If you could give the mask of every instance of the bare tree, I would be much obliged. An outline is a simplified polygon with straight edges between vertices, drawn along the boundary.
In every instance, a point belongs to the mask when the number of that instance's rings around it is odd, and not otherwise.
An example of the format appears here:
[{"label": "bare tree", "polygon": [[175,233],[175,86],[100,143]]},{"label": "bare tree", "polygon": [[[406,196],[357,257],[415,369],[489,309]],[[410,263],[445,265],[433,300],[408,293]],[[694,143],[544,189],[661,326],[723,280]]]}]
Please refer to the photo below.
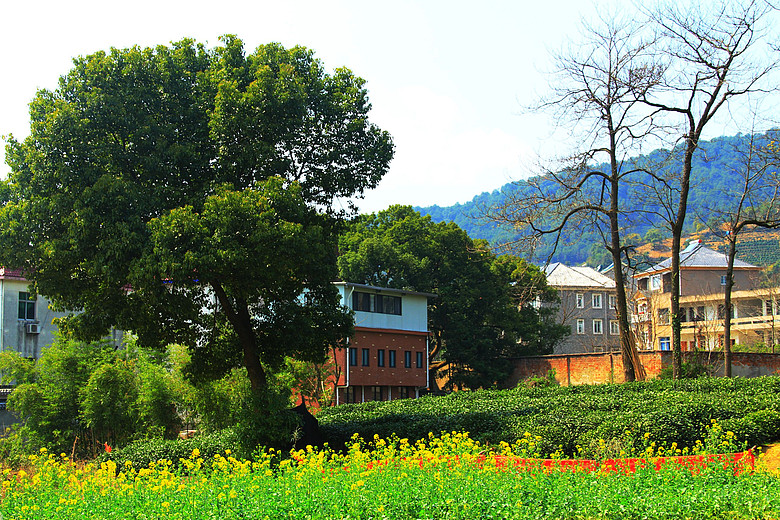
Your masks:
[{"label": "bare tree", "polygon": [[[624,267],[628,249],[621,239],[621,231],[629,217],[622,211],[621,197],[625,196],[628,177],[638,171],[627,158],[636,153],[643,140],[657,131],[653,109],[638,101],[650,96],[649,91],[659,84],[665,72],[653,55],[657,41],[643,37],[644,32],[633,22],[605,16],[594,25],[583,24],[583,39],[554,57],[555,68],[550,86],[551,94],[534,108],[552,112],[561,124],[569,127],[579,147],[549,168],[544,169],[544,175],[522,183],[514,195],[509,194],[502,205],[485,210],[489,219],[515,227],[531,246],[543,236],[554,236],[556,246],[566,230],[587,226],[600,232],[614,265],[614,279],[617,287],[616,304],[625,380],[634,381],[637,371],[635,350],[629,325]],[[593,166],[605,162],[606,168]]]},{"label": "bare tree", "polygon": [[762,0],[739,2],[721,0],[717,2],[687,6],[670,3],[655,9],[643,9],[657,33],[657,42],[663,42],[662,55],[668,64],[661,87],[649,90],[643,96],[648,107],[665,113],[670,121],[679,118],[679,147],[672,148],[673,162],[680,162],[678,167],[664,169],[667,173],[656,172],[653,177],[659,208],[656,212],[668,225],[672,233],[671,307],[673,340],[673,372],[675,378],[679,376],[681,363],[680,323],[680,260],[681,240],[688,208],[687,204],[692,178],[693,159],[705,127],[721,112],[725,113],[735,98],[769,92],[763,85],[776,64],[776,60],[767,61],[759,55],[761,45],[767,42],[764,28],[772,7]]},{"label": "bare tree", "polygon": [[741,231],[755,227],[772,228],[780,227],[780,184],[777,173],[775,155],[777,151],[776,140],[772,138],[776,132],[771,132],[765,135],[750,134],[744,146],[736,151],[739,159],[734,171],[740,181],[729,194],[729,199],[733,200],[733,207],[708,208],[721,225],[712,230],[723,239],[726,245],[727,268],[724,301],[724,375],[731,378],[731,344],[732,292],[734,284],[733,273],[738,241]]}]

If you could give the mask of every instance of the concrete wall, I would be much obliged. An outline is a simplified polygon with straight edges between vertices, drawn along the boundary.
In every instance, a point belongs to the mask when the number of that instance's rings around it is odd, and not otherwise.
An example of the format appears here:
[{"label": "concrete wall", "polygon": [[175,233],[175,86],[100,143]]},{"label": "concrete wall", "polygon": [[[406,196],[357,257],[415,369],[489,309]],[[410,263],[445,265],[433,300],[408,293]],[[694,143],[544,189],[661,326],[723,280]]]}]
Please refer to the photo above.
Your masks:
[{"label": "concrete wall", "polygon": [[[558,323],[570,326],[571,334],[554,347],[554,354],[569,354],[607,351],[619,348],[619,335],[610,334],[610,321],[617,319],[615,309],[609,309],[609,297],[617,292],[613,289],[609,290],[590,288],[558,288],[561,303],[558,309]],[[593,322],[596,318],[602,321],[602,334],[593,334]],[[601,295],[601,308],[593,308],[593,294]],[[577,323],[579,319],[584,320],[584,330],[581,334],[577,332]],[[577,307],[577,294],[582,295],[584,304],[582,308]]]},{"label": "concrete wall", "polygon": [[342,305],[352,309],[352,295],[353,291],[402,297],[401,316],[396,315],[359,311],[355,311],[355,325],[359,327],[382,329],[402,330],[423,332],[427,332],[427,305],[428,299],[425,295],[405,293],[397,291],[383,291],[377,288],[368,289],[356,288],[346,285],[336,285],[342,299]]},{"label": "concrete wall", "polygon": [[[507,387],[513,387],[532,376],[545,376],[551,368],[556,371],[556,380],[563,386],[583,384],[618,383],[624,381],[622,359],[620,353],[595,353],[528,357],[515,359],[515,366]],[[740,353],[732,353],[732,375],[740,377],[755,377],[780,374],[780,354]],[[639,352],[640,359],[649,379],[656,378],[664,367],[671,366],[672,360],[672,352],[667,351]],[[723,352],[683,352],[683,360],[692,360],[710,366],[716,375],[723,375]]]},{"label": "concrete wall", "polygon": [[[43,348],[52,344],[57,328],[53,323],[54,318],[64,317],[68,314],[52,311],[49,307],[49,301],[41,296],[37,296],[35,307],[35,320],[29,321],[19,319],[19,292],[28,292],[28,281],[21,279],[6,278],[0,280],[0,321],[2,325],[2,334],[0,338],[0,350],[10,350],[19,352],[25,357],[35,358],[39,357]],[[34,322],[38,324],[40,332],[36,334],[26,333],[25,324]]]},{"label": "concrete wall", "polygon": [[[726,269],[705,269],[683,268],[681,271],[681,295],[715,294],[724,292],[725,286],[721,285],[720,280],[721,276],[726,274]],[[735,284],[733,290],[749,290],[757,287],[757,279],[758,273],[754,270],[742,269],[735,269],[733,274]]]}]

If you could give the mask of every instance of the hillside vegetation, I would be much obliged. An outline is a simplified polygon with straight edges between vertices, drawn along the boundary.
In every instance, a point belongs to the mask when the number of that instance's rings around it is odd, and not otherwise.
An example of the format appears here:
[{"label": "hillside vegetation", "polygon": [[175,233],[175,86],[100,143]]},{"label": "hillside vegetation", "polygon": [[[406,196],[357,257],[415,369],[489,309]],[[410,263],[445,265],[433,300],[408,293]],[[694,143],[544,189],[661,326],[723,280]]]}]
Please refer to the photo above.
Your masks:
[{"label": "hillside vegetation", "polygon": [[[733,198],[733,186],[738,185],[739,157],[737,150],[749,145],[749,135],[739,134],[735,136],[725,136],[702,142],[694,158],[693,175],[686,222],[686,234],[700,233],[707,230],[707,224],[714,225],[713,216],[707,208],[718,207],[722,209],[728,208]],[[453,221],[473,238],[484,239],[495,245],[511,242],[518,237],[517,231],[481,219],[485,209],[501,205],[509,194],[520,195],[529,188],[526,180],[506,184],[500,189],[478,195],[466,203],[443,207],[437,205],[414,208],[424,215],[429,215],[435,221]],[[596,229],[570,229],[552,257],[552,261],[560,261],[571,265],[586,262],[594,266],[603,263],[604,256],[600,236]],[[634,241],[638,244],[663,240],[667,233],[658,222],[653,222],[648,218],[632,218],[630,222],[626,218],[624,237],[635,233]],[[780,245],[773,235],[768,241],[755,247],[745,246],[752,250],[743,258],[761,265],[768,265],[780,261]],[[657,209],[648,198],[632,195],[628,187],[621,190],[621,196],[626,212],[638,215],[641,210],[651,211]],[[669,155],[669,150],[658,150],[633,160],[637,163],[660,164],[664,162],[662,158]],[[546,260],[552,249],[552,239],[543,241],[533,254],[533,260]],[[678,163],[666,161],[665,169],[677,168]],[[597,170],[607,165],[596,165]],[[746,239],[746,245],[752,239]]]}]

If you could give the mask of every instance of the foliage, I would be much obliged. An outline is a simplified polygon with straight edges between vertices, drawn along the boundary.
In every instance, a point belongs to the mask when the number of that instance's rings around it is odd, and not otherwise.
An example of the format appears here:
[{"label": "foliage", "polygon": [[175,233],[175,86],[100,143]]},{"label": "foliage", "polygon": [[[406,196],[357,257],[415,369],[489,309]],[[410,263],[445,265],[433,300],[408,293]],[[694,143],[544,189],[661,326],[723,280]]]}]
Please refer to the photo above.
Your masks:
[{"label": "foliage", "polygon": [[533,376],[525,380],[521,384],[529,388],[545,388],[559,385],[556,378],[556,373],[555,369],[550,369],[545,376]]},{"label": "foliage", "polygon": [[[17,458],[21,453],[43,447],[58,451],[75,452],[81,455],[90,455],[103,450],[103,443],[114,445],[124,443],[134,437],[155,436],[174,437],[182,424],[176,410],[181,406],[172,376],[138,349],[115,350],[110,344],[99,342],[88,344],[61,337],[33,363],[17,356],[3,356],[3,382],[7,384],[15,379],[17,386],[8,398],[8,408],[22,420],[14,434],[4,439],[2,451]],[[30,375],[25,379],[18,378],[23,371]]]},{"label": "foliage", "polygon": [[122,466],[125,461],[131,461],[133,469],[138,470],[149,467],[159,460],[168,460],[177,466],[180,459],[188,459],[195,449],[206,459],[212,458],[216,455],[230,452],[236,457],[249,457],[251,452],[242,451],[242,440],[234,428],[227,428],[222,430],[201,434],[189,439],[147,439],[135,441],[123,447],[113,450],[109,453],[104,453],[95,459],[95,463],[99,464],[109,461],[113,461]]},{"label": "foliage", "polygon": [[[618,443],[626,449],[642,449],[645,443],[640,434],[649,433],[653,442],[668,446],[675,442],[681,447],[691,447],[714,418],[725,425],[760,411],[780,412],[780,377],[764,377],[752,379],[729,379],[703,378],[679,380],[657,380],[634,383],[567,387],[529,388],[495,391],[456,392],[443,397],[427,396],[419,399],[344,405],[324,410],[318,416],[323,436],[334,446],[346,443],[353,433],[369,437],[375,434],[384,437],[394,434],[412,439],[420,438],[431,431],[468,431],[476,439],[487,444],[514,443],[527,432],[541,437],[542,453],[549,453],[559,450],[568,455],[580,454],[578,446],[588,452],[598,439]],[[776,435],[772,422],[747,419],[768,429],[744,428],[744,440],[752,446]]]},{"label": "foliage", "polygon": [[[745,148],[750,139],[749,134],[738,134],[733,136],[724,136],[700,142],[699,148],[693,158],[693,177],[707,181],[692,183],[688,204],[688,213],[706,222],[713,216],[711,209],[732,206],[733,187],[740,183],[737,165],[740,158],[736,151]],[[469,202],[446,206],[415,207],[422,215],[431,217],[434,222],[454,222],[475,239],[483,239],[494,245],[514,242],[517,238],[517,231],[486,222],[479,218],[481,208],[500,206],[510,196],[522,198],[524,190],[529,189],[526,182],[508,183],[495,191],[478,194]],[[591,229],[577,229],[575,233],[566,234],[551,260],[569,265],[581,264],[593,255],[590,265],[595,266],[603,262],[603,257],[594,254],[591,246],[601,242],[601,237]],[[660,228],[649,219],[636,219],[629,222],[625,220],[626,233],[636,233],[644,237],[642,241],[649,242],[666,238],[668,231]],[[642,200],[635,197],[622,197],[627,214],[645,209],[654,213],[660,210],[652,201]],[[633,159],[633,164],[662,163],[661,158],[668,155],[669,150],[658,150]],[[764,246],[759,253],[749,257],[763,265],[777,262],[780,258],[771,256],[771,251]],[[538,259],[546,259],[552,249],[552,241],[544,238],[535,250],[534,257]],[[685,231],[691,232],[695,223],[691,218]],[[608,164],[593,165],[594,169],[605,170]],[[662,167],[668,169],[677,168],[673,163]],[[649,183],[649,178],[641,181]]]},{"label": "foliage", "polygon": [[80,405],[84,425],[92,430],[98,439],[104,439],[112,444],[137,430],[136,421],[140,418],[137,408],[139,395],[138,380],[133,365],[124,360],[114,360],[113,364],[102,364],[93,371],[81,392]]},{"label": "foliage", "polygon": [[409,206],[392,206],[387,210],[357,217],[340,239],[338,264],[342,279],[358,283],[436,293],[437,297],[429,299],[429,329],[432,334],[431,365],[434,370],[445,366],[451,375],[451,384],[475,388],[492,386],[504,380],[510,372],[510,358],[531,353],[547,353],[563,334],[563,329],[553,322],[554,309],[541,310],[531,305],[537,297],[546,302],[555,301],[555,292],[548,288],[543,275],[537,268],[518,258],[507,256],[497,257],[488,251],[484,242],[471,240],[467,234],[455,224],[434,223],[429,217],[423,217]]},{"label": "foliage", "polygon": [[[689,379],[703,377],[707,377],[712,375],[710,366],[694,361],[686,361],[681,364],[679,376],[682,379]],[[661,379],[672,379],[673,375],[672,368],[671,366],[665,366],[661,371],[658,377]]]},{"label": "foliage", "polygon": [[[107,519],[133,517],[187,519],[228,518],[371,518],[534,519],[585,518],[615,519],[720,518],[738,519],[775,518],[780,510],[780,480],[769,472],[741,473],[719,462],[699,464],[693,468],[669,462],[657,470],[653,464],[640,465],[635,473],[545,470],[531,463],[514,469],[508,462],[518,457],[529,457],[536,453],[532,436],[512,445],[484,446],[460,431],[430,436],[415,442],[404,438],[352,438],[345,453],[302,449],[281,460],[277,452],[260,449],[250,461],[228,450],[213,455],[189,443],[190,452],[182,455],[175,470],[171,459],[162,458],[142,466],[135,459],[117,458],[101,464],[74,465],[65,457],[44,453],[32,456],[26,470],[3,473],[4,496],[0,508],[3,518],[74,519],[97,516]],[[717,428],[711,428],[707,441],[723,438]],[[729,442],[716,447],[730,449]]]},{"label": "foliage", "polygon": [[394,152],[390,136],[367,120],[370,109],[364,82],[343,67],[329,74],[309,49],[268,44],[247,55],[236,36],[224,36],[217,48],[208,49],[187,38],[168,47],[116,49],[75,59],[72,70],[61,78],[57,90],[40,90],[31,104],[31,133],[22,143],[11,139],[7,156],[12,171],[2,187],[9,195],[0,212],[0,263],[22,268],[38,292],[50,298],[59,309],[81,311],[62,323],[61,328],[88,340],[102,337],[111,325],[137,334],[139,345],[163,347],[175,341],[193,348],[191,374],[217,379],[239,365],[245,367],[256,394],[267,387],[266,368],[279,367],[285,354],[320,362],[329,346],[350,334],[350,316],[338,307],[338,294],[330,282],[335,276],[335,237],[339,219],[353,209],[338,211],[331,205],[335,199],[358,197],[380,181]]}]

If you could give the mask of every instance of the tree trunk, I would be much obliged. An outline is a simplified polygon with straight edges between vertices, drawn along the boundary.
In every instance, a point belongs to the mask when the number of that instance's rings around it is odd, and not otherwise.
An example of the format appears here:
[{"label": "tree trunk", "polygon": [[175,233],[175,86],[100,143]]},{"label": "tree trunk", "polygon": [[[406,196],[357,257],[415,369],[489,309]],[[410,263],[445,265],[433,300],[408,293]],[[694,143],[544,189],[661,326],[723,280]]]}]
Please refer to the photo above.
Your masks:
[{"label": "tree trunk", "polygon": [[732,304],[731,299],[731,295],[733,287],[733,269],[736,252],[736,233],[730,233],[729,238],[728,263],[727,265],[724,303],[724,376],[728,378],[732,376],[731,328],[731,310]]},{"label": "tree trunk", "polygon": [[628,306],[622,262],[622,253],[619,230],[619,198],[618,169],[617,160],[615,154],[614,132],[610,132],[611,142],[611,168],[610,209],[609,213],[611,245],[609,249],[612,255],[614,274],[614,279],[616,287],[616,312],[619,325],[621,353],[624,373],[624,382],[636,381],[636,369],[632,353],[633,345],[629,327],[628,312]]},{"label": "tree trunk", "polygon": [[228,297],[220,283],[212,282],[212,287],[223,311],[237,334],[243,352],[243,363],[246,368],[251,387],[253,393],[258,394],[267,388],[267,378],[261,362],[256,336],[251,324],[251,318],[246,301],[237,297],[234,302]]}]

